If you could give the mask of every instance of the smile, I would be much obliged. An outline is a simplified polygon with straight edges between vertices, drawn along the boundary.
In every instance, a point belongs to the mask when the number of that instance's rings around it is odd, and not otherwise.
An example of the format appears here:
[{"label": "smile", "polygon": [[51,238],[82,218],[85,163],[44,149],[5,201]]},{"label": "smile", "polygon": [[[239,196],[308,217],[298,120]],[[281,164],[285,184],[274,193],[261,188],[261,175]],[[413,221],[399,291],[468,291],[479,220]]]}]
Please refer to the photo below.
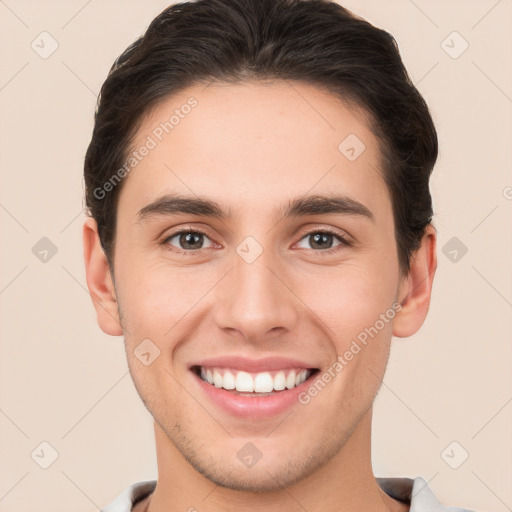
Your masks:
[{"label": "smile", "polygon": [[321,370],[317,362],[279,356],[270,356],[258,359],[235,355],[226,355],[190,362],[188,366],[199,395],[214,407],[230,417],[236,417],[244,421],[256,421],[274,418],[284,414],[299,403],[298,395],[309,387],[311,381]]},{"label": "smile", "polygon": [[248,393],[257,396],[257,394],[264,394],[292,389],[298,386],[307,380],[316,370],[303,368],[294,368],[254,373],[232,369],[211,367],[197,366],[194,370],[199,377],[204,381],[218,388],[241,393]]}]

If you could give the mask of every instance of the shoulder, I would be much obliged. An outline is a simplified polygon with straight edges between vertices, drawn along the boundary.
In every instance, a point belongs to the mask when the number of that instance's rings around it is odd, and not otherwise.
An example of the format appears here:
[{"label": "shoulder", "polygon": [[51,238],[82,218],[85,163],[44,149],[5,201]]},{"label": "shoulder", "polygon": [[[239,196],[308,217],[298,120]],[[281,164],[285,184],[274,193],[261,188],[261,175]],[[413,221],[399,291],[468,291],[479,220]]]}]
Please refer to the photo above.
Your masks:
[{"label": "shoulder", "polygon": [[386,493],[394,498],[409,504],[410,506],[410,512],[475,512],[472,510],[463,508],[448,506],[441,504],[434,494],[428,484],[422,477],[410,478],[402,478],[396,477],[386,478],[380,477],[376,478],[379,485]]},{"label": "shoulder", "polygon": [[101,509],[101,512],[131,512],[134,505],[142,500],[154,491],[156,484],[156,480],[149,480],[147,481],[137,482],[127,487],[109,504],[105,507]]},{"label": "shoulder", "polygon": [[450,506],[446,506],[440,503],[426,481],[421,477],[416,477],[413,484],[411,502],[411,512],[415,511],[419,512],[423,511],[427,512],[475,512],[464,508]]}]

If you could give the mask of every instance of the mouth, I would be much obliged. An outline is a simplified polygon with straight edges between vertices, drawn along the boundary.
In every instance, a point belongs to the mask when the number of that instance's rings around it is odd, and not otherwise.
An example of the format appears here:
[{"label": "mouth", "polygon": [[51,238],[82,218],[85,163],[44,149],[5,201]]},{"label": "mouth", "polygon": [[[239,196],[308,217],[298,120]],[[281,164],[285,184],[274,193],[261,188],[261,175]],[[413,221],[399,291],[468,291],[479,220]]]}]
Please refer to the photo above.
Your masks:
[{"label": "mouth", "polygon": [[320,372],[318,368],[306,368],[302,367],[288,368],[258,372],[252,372],[240,370],[233,368],[195,365],[191,367],[191,371],[202,381],[215,388],[224,390],[236,395],[250,397],[264,397],[287,392],[297,388]]},{"label": "mouth", "polygon": [[275,356],[269,356],[258,359],[235,355],[226,355],[194,362],[188,367],[198,394],[224,415],[244,421],[254,421],[272,419],[286,413],[291,408],[301,403],[299,399],[302,393],[310,386],[312,381],[320,371],[319,367],[298,359]]}]

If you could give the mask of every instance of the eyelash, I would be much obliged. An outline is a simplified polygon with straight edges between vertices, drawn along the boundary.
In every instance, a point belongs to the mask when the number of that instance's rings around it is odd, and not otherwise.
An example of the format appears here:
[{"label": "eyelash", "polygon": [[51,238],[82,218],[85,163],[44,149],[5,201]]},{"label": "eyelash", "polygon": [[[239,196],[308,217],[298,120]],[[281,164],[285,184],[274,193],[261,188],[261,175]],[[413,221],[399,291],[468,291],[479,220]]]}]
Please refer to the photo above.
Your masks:
[{"label": "eyelash", "polygon": [[[313,234],[330,234],[337,238],[340,242],[340,245],[323,250],[319,249],[320,250],[311,249],[312,251],[329,255],[343,247],[349,247],[353,245],[351,241],[347,239],[344,235],[334,230],[325,228],[321,229],[312,230],[302,234],[300,241]],[[202,235],[209,238],[208,234],[201,230],[196,228],[192,229],[183,229],[170,234],[160,243],[167,246],[169,251],[181,254],[194,255],[202,249],[186,250],[181,250],[173,246],[170,246],[169,241],[178,235],[193,233]]]}]

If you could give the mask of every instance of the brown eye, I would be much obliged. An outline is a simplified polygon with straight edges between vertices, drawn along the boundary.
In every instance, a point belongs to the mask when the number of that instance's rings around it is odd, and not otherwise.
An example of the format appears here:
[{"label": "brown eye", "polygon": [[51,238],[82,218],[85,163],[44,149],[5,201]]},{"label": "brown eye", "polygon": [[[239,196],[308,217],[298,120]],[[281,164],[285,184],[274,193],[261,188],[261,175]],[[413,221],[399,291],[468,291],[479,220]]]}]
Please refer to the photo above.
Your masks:
[{"label": "brown eye", "polygon": [[[309,243],[310,247],[304,247],[302,248],[312,249],[318,251],[323,251],[331,249],[335,249],[340,246],[349,246],[350,242],[345,238],[341,234],[323,230],[313,231],[305,235],[301,240],[305,240]],[[337,238],[338,244],[334,245]]]},{"label": "brown eye", "polygon": [[[168,244],[183,252],[189,252],[213,246],[211,242],[209,246],[204,245],[205,238],[209,240],[206,234],[199,231],[183,230],[175,233],[166,238],[163,243]],[[172,243],[175,238],[176,242]]]}]

